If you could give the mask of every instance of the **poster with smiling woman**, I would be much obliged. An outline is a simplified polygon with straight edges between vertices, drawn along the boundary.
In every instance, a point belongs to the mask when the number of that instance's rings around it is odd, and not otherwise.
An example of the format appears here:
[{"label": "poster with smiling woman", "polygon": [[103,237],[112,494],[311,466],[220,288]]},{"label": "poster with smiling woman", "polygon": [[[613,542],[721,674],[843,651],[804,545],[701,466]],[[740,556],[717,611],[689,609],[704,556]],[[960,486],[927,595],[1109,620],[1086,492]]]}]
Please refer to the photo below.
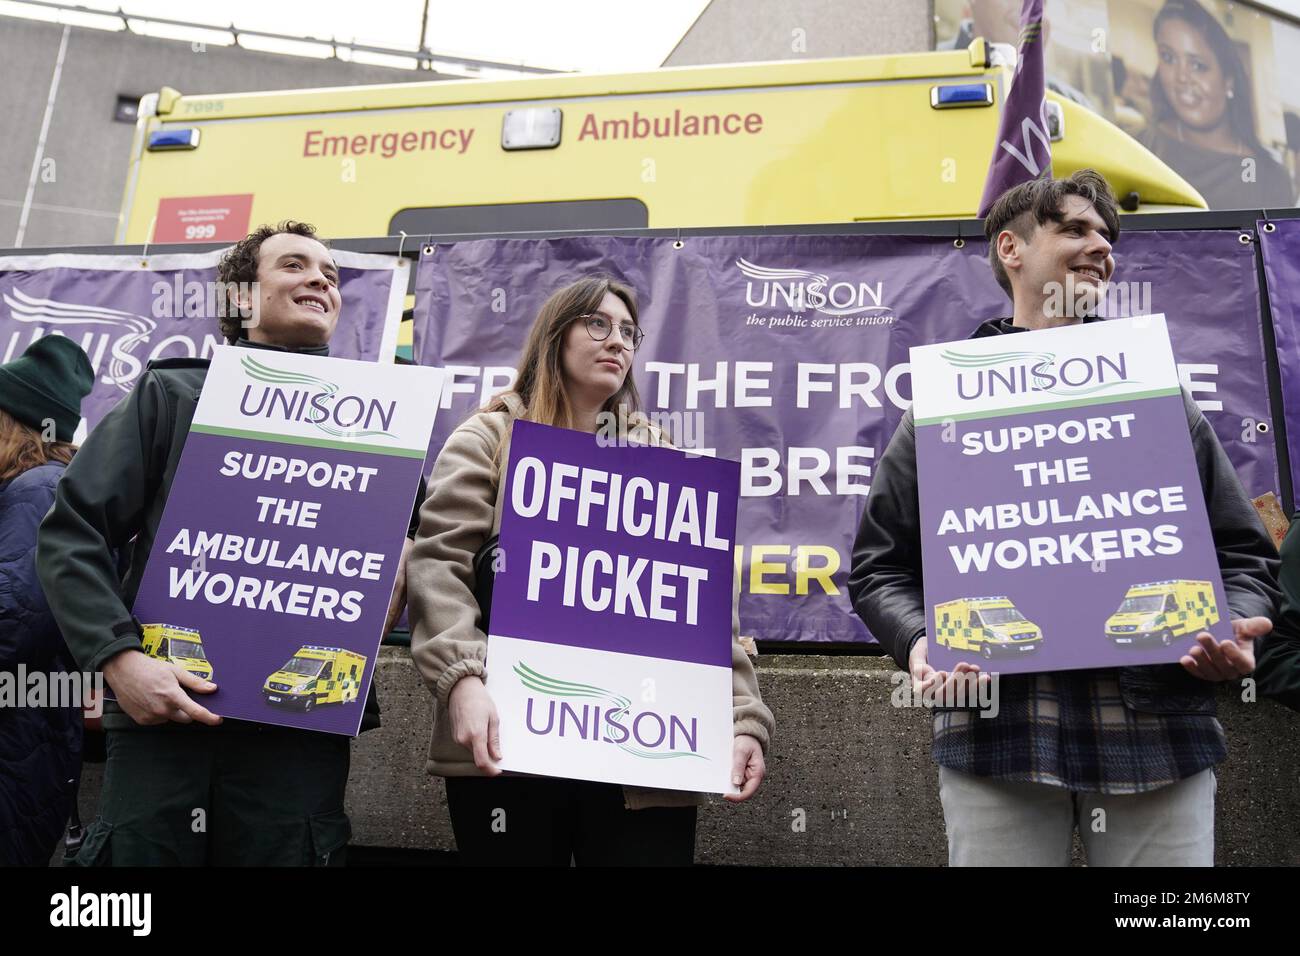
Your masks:
[{"label": "poster with smiling woman", "polygon": [[1282,162],[1287,142],[1280,101],[1281,76],[1276,67],[1273,32],[1283,26],[1259,11],[1213,0],[1111,0],[1109,11],[1116,108],[1139,122],[1121,124],[1202,193],[1211,209],[1264,209],[1295,205],[1296,192],[1289,169]]},{"label": "poster with smiling woman", "polygon": [[[1300,27],[1264,10],[1216,0],[1047,0],[1043,22],[1047,88],[1104,116],[1154,152],[1200,192],[1211,209],[1269,209],[1297,205],[1296,172],[1300,164],[1300,85],[1283,79],[1282,64],[1295,62],[1294,52],[1300,49]],[[1015,46],[1021,0],[934,0],[935,49],[964,49],[976,36]]]}]

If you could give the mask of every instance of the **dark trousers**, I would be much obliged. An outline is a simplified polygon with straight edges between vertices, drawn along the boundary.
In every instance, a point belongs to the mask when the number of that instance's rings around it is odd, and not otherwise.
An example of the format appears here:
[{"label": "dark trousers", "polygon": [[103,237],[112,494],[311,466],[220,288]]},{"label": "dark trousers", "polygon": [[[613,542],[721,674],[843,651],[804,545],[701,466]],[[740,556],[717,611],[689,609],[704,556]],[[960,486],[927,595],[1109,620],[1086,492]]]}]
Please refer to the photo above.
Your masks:
[{"label": "dark trousers", "polygon": [[237,727],[168,726],[108,732],[106,768],[99,813],[89,829],[74,865],[233,865],[256,866],[342,865],[351,828],[343,804],[350,759],[350,741],[347,737],[283,728],[247,724]]},{"label": "dark trousers", "polygon": [[445,778],[449,810],[461,864],[488,866],[569,866],[572,860],[577,866],[689,866],[693,863],[696,817],[695,806],[630,810],[625,807],[621,785],[558,778],[505,776],[493,778],[475,777]]}]

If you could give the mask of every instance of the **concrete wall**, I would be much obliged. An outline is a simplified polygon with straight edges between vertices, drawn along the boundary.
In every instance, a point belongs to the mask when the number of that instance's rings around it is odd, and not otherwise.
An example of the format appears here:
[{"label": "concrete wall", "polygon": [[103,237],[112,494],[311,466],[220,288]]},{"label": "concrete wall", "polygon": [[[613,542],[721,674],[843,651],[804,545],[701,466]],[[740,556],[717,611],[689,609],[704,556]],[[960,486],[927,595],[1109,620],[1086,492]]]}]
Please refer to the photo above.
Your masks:
[{"label": "concrete wall", "polygon": [[[263,53],[210,45],[198,53],[190,43],[71,27],[44,155],[53,161],[54,182],[38,181],[23,246],[27,247],[112,243],[125,180],[134,125],[112,120],[118,94],[136,96],[159,90],[164,85],[189,93],[218,93],[422,81],[440,78],[439,74]],[[5,117],[0,155],[0,248],[14,243],[64,26],[0,16],[0,57],[6,81],[0,88],[0,116]]]},{"label": "concrete wall", "polygon": [[712,0],[665,60],[663,66],[675,66],[794,59],[818,59],[834,57],[909,52],[932,49],[932,3],[927,0],[733,0]]},{"label": "concrete wall", "polygon": [[[890,707],[892,662],[880,657],[802,656],[761,656],[758,668],[764,698],[775,713],[778,729],[764,787],[752,801],[736,807],[715,798],[701,812],[697,834],[697,863],[720,865],[944,865],[946,846],[935,766],[930,758],[930,721],[927,711]],[[354,745],[348,801],[356,846],[445,852],[454,850],[442,781],[424,773],[432,699],[416,676],[407,650],[385,647],[377,675],[384,727],[363,735]],[[1229,757],[1218,769],[1216,860],[1219,865],[1295,865],[1300,857],[1300,716],[1271,702],[1243,703],[1224,688],[1218,704],[1229,742]],[[83,822],[92,820],[103,767],[89,767],[80,800]],[[792,828],[796,810],[804,810],[805,831]]]}]

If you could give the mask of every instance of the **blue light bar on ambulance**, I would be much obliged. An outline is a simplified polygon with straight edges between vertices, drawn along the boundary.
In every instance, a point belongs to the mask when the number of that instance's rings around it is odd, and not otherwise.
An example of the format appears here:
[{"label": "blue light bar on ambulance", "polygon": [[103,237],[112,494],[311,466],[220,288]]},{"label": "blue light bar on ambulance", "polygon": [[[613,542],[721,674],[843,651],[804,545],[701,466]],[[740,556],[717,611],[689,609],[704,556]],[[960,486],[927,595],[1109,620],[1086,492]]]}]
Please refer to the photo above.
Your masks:
[{"label": "blue light bar on ambulance", "polygon": [[989,106],[993,104],[993,92],[991,83],[978,83],[974,84],[951,84],[931,87],[930,98],[932,108],[941,109]]},{"label": "blue light bar on ambulance", "polygon": [[195,149],[199,143],[200,133],[199,128],[182,128],[155,131],[149,134],[148,151],[185,150]]}]

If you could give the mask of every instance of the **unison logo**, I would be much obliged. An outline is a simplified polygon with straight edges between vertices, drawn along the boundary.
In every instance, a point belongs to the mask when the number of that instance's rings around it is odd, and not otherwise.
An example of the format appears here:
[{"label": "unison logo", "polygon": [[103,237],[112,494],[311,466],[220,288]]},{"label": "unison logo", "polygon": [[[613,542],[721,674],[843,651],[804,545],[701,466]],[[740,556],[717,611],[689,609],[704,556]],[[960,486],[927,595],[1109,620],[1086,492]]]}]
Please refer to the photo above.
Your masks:
[{"label": "unison logo", "polygon": [[799,313],[811,309],[830,315],[841,316],[866,312],[887,313],[893,310],[883,303],[883,280],[875,283],[839,281],[832,284],[828,275],[797,269],[777,269],[756,265],[740,257],[735,264],[749,280],[746,285],[746,303],[750,306],[789,309]]},{"label": "unison logo", "polygon": [[[683,757],[708,759],[698,752],[698,717],[689,717],[689,724],[676,714],[661,714],[652,710],[630,711],[630,699],[596,686],[562,681],[547,677],[520,662],[512,668],[524,687],[552,699],[539,701],[531,695],[527,698],[525,719],[528,730],[535,735],[575,738],[588,741],[610,743],[633,756],[645,759],[665,759]],[[585,698],[595,703],[570,703],[566,698],[576,701]]]},{"label": "unison logo", "polygon": [[966,400],[1039,392],[1072,397],[1091,395],[1119,387],[1129,382],[1125,353],[1121,352],[1116,355],[1074,356],[1058,363],[1054,353],[1040,352],[1007,352],[975,356],[945,350],[940,354],[944,361],[957,369],[957,391],[960,398]]},{"label": "unison logo", "polygon": [[396,437],[390,430],[396,407],[396,400],[384,403],[377,399],[353,395],[340,395],[340,386],[315,376],[270,368],[248,356],[241,358],[241,367],[248,377],[262,385],[247,384],[240,401],[240,411],[244,416],[272,418],[312,424],[321,431],[336,438],[358,438],[378,435]]},{"label": "unison logo", "polygon": [[18,289],[3,294],[3,299],[13,321],[30,325],[33,331],[24,345],[20,331],[13,331],[8,338],[0,362],[8,362],[33,342],[47,334],[65,334],[74,327],[83,329],[77,342],[86,353],[96,374],[107,357],[107,375],[102,382],[128,392],[148,361],[157,357],[171,345],[182,341],[186,354],[194,355],[194,345],[189,336],[179,335],[165,338],[147,354],[140,354],[157,327],[156,322],[130,312],[115,309],[33,297]]}]

